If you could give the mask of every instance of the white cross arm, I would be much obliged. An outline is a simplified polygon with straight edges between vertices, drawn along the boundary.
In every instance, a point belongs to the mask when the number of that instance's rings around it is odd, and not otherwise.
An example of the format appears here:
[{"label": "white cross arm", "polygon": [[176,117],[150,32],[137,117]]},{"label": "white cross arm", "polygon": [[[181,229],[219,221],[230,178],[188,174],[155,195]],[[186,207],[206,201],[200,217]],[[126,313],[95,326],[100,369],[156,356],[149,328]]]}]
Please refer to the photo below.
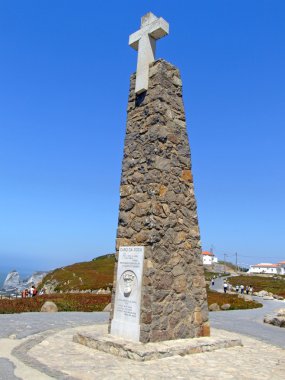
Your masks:
[{"label": "white cross arm", "polygon": [[147,34],[149,35],[156,40],[157,40],[163,37],[168,34],[169,34],[169,24],[161,17],[154,21],[150,24],[145,26],[141,29],[136,32],[135,32],[129,36],[129,46],[130,46],[136,50],[138,50],[139,42],[139,41],[143,35]]},{"label": "white cross arm", "polygon": [[133,48],[138,51],[138,56],[136,76],[135,93],[140,94],[148,89],[149,75],[149,66],[155,59],[155,54],[156,40],[160,39],[169,33],[169,25],[162,17],[158,18],[150,12],[141,18],[141,28],[136,32],[130,35],[129,40],[129,45]]}]

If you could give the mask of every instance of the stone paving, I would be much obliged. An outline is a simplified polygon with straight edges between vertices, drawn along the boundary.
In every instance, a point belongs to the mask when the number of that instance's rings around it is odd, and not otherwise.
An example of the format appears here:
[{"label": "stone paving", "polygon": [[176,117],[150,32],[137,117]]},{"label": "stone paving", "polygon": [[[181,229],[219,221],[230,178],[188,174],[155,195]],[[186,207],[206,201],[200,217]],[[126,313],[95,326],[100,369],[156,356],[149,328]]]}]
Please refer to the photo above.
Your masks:
[{"label": "stone paving", "polygon": [[[115,379],[205,379],[225,380],[230,379],[263,379],[278,380],[284,379],[285,367],[285,350],[280,347],[274,346],[247,336],[212,328],[212,336],[218,338],[240,338],[244,346],[219,350],[212,352],[160,359],[147,362],[139,362],[117,357],[88,348],[72,341],[74,334],[78,332],[91,332],[95,330],[105,334],[107,327],[108,313],[27,313],[15,315],[0,315],[0,380],[39,380],[56,379],[60,380]],[[220,314],[227,315],[227,311]],[[279,327],[272,327],[279,331]]]},{"label": "stone paving", "polygon": [[0,366],[2,374],[1,372],[0,375],[0,380],[20,380],[20,378],[16,377],[15,377],[14,373],[15,365],[8,359],[4,358],[0,358]]},{"label": "stone paving", "polygon": [[[103,333],[107,331],[107,325],[80,327],[65,330],[49,336],[31,348],[27,355],[35,359],[37,368],[44,371],[46,365],[50,370],[50,375],[53,375],[51,370],[65,373],[61,378],[89,380],[98,379],[201,379],[276,379],[284,379],[285,367],[285,350],[255,340],[247,337],[242,337],[243,347],[237,347],[199,354],[188,355],[183,357],[178,356],[146,362],[138,362],[103,353],[72,342],[72,338],[75,332],[97,330]],[[212,329],[212,335],[218,338],[241,337],[239,335],[219,330]]]}]

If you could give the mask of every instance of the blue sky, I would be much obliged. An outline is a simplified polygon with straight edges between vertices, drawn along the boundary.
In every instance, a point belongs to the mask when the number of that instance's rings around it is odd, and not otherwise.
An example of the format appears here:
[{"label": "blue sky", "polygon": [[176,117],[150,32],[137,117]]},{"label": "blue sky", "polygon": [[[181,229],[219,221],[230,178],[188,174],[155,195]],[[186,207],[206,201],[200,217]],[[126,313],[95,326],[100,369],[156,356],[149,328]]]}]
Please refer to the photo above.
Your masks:
[{"label": "blue sky", "polygon": [[179,67],[183,81],[184,100],[190,141],[196,195],[203,248],[208,250],[212,245],[219,258],[226,253],[232,261],[237,251],[240,264],[285,260],[284,224],[285,210],[284,200],[285,188],[284,160],[285,120],[285,47],[284,0],[239,0],[171,1],[163,0],[134,2],[126,1],[79,1],[65,0],[33,1],[1,0],[0,5],[0,269],[43,270],[90,259],[98,255],[114,251],[119,199],[119,187],[126,118],[126,110],[130,75],[136,69],[136,52],[128,46],[128,36],[139,28],[141,16],[150,11],[170,22],[170,35],[157,43],[157,58],[163,58]]}]

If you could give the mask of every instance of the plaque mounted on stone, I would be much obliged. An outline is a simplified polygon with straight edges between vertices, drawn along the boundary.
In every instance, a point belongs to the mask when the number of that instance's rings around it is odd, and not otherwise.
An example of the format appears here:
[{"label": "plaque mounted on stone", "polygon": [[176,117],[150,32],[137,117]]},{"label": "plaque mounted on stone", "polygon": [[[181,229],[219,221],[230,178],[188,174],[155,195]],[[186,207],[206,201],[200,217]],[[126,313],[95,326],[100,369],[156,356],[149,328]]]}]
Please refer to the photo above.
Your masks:
[{"label": "plaque mounted on stone", "polygon": [[116,292],[114,312],[114,316],[111,325],[111,334],[125,338],[134,341],[139,341],[140,331],[140,314],[141,290],[143,271],[144,251],[144,247],[137,246],[119,247],[119,255],[117,269],[116,288]]}]

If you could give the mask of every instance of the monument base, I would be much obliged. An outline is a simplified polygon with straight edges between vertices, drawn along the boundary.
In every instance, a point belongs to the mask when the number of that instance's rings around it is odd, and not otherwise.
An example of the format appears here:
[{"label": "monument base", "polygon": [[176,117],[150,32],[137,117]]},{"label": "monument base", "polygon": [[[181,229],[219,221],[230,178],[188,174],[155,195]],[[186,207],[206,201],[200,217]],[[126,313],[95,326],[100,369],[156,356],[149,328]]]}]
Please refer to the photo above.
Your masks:
[{"label": "monument base", "polygon": [[116,320],[113,319],[111,325],[111,334],[112,336],[121,337],[134,342],[139,342],[140,334],[140,326],[139,324],[131,323],[127,323],[127,324],[122,321]]},{"label": "monument base", "polygon": [[160,342],[150,343],[131,342],[127,340],[109,334],[95,333],[97,332],[87,333],[78,333],[73,337],[73,341],[94,349],[107,353],[141,362],[169,357],[176,355],[183,356],[191,354],[207,352],[229,347],[242,346],[242,343],[240,339],[206,337],[185,339],[180,339]]}]

